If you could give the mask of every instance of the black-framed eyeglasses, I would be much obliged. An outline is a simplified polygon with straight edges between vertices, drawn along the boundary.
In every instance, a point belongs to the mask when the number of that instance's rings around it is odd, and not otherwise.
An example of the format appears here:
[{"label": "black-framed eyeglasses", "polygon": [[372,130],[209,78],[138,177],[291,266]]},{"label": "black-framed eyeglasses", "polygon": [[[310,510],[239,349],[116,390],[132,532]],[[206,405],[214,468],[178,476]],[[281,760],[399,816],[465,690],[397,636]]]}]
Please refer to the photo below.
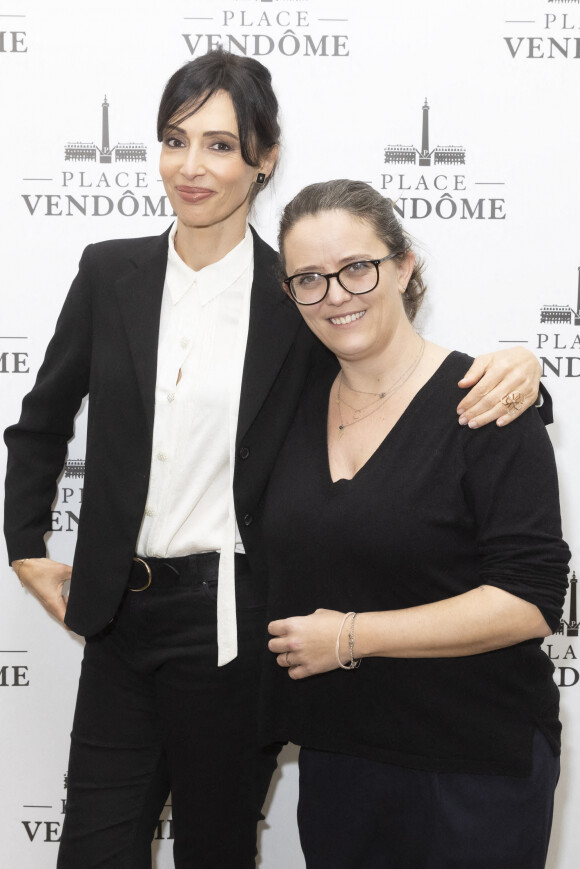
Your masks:
[{"label": "black-framed eyeglasses", "polygon": [[351,294],[358,295],[370,292],[376,288],[379,280],[379,265],[397,256],[397,251],[379,259],[352,262],[347,264],[335,273],[323,274],[315,272],[300,273],[286,278],[283,282],[288,288],[293,299],[300,305],[311,305],[316,304],[323,300],[329,291],[331,278],[336,277],[341,287]]}]

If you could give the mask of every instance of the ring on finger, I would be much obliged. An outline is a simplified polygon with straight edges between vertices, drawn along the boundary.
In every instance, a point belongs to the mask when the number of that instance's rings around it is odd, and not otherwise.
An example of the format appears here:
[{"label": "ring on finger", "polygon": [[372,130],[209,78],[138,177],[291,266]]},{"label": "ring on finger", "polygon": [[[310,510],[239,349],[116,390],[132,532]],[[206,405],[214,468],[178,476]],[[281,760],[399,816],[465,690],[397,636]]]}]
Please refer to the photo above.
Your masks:
[{"label": "ring on finger", "polygon": [[513,414],[521,410],[526,400],[526,395],[519,392],[513,392],[504,395],[500,400],[500,403],[505,407],[508,414]]},{"label": "ring on finger", "polygon": [[285,659],[287,667],[290,668],[292,666],[289,660],[289,656],[290,652],[288,649],[285,654]]}]

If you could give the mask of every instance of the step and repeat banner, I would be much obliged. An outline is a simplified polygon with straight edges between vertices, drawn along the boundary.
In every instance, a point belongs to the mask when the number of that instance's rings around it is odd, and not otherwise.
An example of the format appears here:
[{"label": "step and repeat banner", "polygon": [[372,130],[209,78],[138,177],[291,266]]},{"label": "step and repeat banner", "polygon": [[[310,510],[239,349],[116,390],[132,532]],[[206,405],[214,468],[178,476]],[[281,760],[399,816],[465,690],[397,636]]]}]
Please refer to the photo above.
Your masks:
[{"label": "step and repeat banner", "polygon": [[[0,209],[2,224],[0,356],[1,428],[17,420],[23,395],[31,388],[84,245],[101,239],[161,233],[173,217],[159,177],[155,119],[162,87],[177,66],[217,46],[262,60],[270,69],[281,106],[283,141],[280,167],[272,187],[260,195],[253,223],[273,245],[281,206],[307,183],[338,177],[362,178],[390,198],[426,259],[429,295],[419,326],[426,337],[472,354],[521,343],[537,354],[554,401],[556,422],[549,428],[559,465],[564,531],[572,552],[571,581],[561,629],[544,643],[562,696],[563,752],[549,867],[576,869],[580,845],[580,649],[576,575],[580,570],[580,473],[578,463],[580,404],[580,4],[579,0],[444,0],[356,0],[130,0],[80,4],[71,0],[0,0]],[[53,868],[66,804],[68,743],[83,641],[59,627],[21,587],[9,567],[2,544],[0,624],[1,863],[10,869]],[[296,833],[297,749],[287,748],[273,783],[260,835],[261,869],[301,869],[304,865]],[[53,559],[71,561],[83,496],[85,407],[81,409],[58,490],[48,548]],[[155,845],[157,869],[171,868],[171,805],[159,820]]]}]

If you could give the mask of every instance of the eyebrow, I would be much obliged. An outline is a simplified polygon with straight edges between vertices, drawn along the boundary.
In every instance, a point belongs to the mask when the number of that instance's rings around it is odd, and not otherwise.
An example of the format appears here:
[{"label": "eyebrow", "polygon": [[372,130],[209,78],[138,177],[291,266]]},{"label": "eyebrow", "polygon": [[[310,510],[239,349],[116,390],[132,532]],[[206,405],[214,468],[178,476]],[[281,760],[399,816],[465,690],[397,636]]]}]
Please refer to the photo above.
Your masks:
[{"label": "eyebrow", "polygon": [[[239,142],[239,137],[230,131],[220,130],[210,130],[202,133],[202,138],[208,138],[218,136],[228,137],[234,141]],[[186,130],[179,126],[169,124],[166,129],[165,134],[172,132],[182,133],[185,137],[188,135]]]},{"label": "eyebrow", "polygon": [[[369,261],[376,258],[372,257],[365,253],[366,254],[354,254],[345,256],[338,261],[338,270],[344,265],[357,262],[365,261]],[[301,268],[294,274],[309,273],[314,272],[321,273],[321,266],[307,265]]]}]

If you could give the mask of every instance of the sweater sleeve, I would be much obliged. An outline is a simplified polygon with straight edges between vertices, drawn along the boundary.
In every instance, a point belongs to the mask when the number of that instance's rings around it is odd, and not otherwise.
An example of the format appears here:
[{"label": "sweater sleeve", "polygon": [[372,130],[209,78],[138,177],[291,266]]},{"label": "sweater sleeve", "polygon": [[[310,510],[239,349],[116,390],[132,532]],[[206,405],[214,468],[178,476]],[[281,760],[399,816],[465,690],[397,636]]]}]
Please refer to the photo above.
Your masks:
[{"label": "sweater sleeve", "polygon": [[4,436],[8,451],[4,525],[9,561],[26,557],[43,557],[46,552],[43,535],[51,529],[51,509],[57,490],[57,482],[65,461],[68,442],[74,432],[74,421],[84,396],[88,393],[91,352],[90,246],[82,256],[78,273],[70,289],[57,322],[55,333],[49,344],[33,389],[24,399],[20,421],[7,429]]},{"label": "sweater sleeve", "polygon": [[567,585],[569,550],[562,538],[557,475],[552,445],[537,412],[533,409],[505,428],[490,426],[474,431],[464,430],[464,454],[466,467],[463,484],[466,498],[472,509],[476,521],[481,583],[501,588],[536,605],[553,632],[559,627]]}]

